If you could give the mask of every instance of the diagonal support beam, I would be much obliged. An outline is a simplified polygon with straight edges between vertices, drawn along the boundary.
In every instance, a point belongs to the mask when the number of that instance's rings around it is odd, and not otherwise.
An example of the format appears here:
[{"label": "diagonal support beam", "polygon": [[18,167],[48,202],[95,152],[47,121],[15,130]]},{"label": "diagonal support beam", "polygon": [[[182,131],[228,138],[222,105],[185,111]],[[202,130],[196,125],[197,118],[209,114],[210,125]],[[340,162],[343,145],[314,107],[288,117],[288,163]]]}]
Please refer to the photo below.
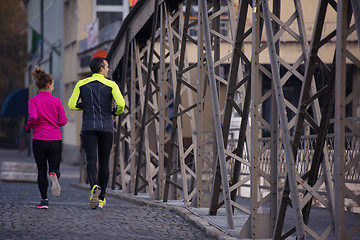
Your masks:
[{"label": "diagonal support beam", "polygon": [[205,43],[206,55],[206,60],[208,71],[208,75],[210,86],[211,97],[214,121],[214,125],[216,137],[216,141],[218,149],[219,165],[220,163],[221,174],[224,199],[226,211],[227,220],[227,224],[229,229],[233,229],[234,225],[231,206],[229,184],[227,178],[226,163],[225,156],[225,152],[221,124],[218,97],[214,70],[212,52],[210,37],[208,20],[207,11],[207,4],[205,0],[199,0],[199,4],[203,23],[203,27]]},{"label": "diagonal support beam", "polygon": [[284,97],[280,80],[281,80],[278,62],[276,57],[276,53],[275,46],[273,38],[273,33],[269,11],[268,1],[262,0],[263,9],[265,26],[268,43],[268,47],[272,72],[272,79],[276,96],[277,105],[280,118],[280,128],[282,132],[283,138],[283,144],[285,152],[286,161],[288,169],[288,176],[290,187],[290,191],[296,224],[297,236],[298,239],[304,239],[305,235],[304,224],[299,202],[299,198],[295,173],[295,165],[294,158],[291,147],[290,132],[289,132],[287,116],[286,115],[285,109]]}]

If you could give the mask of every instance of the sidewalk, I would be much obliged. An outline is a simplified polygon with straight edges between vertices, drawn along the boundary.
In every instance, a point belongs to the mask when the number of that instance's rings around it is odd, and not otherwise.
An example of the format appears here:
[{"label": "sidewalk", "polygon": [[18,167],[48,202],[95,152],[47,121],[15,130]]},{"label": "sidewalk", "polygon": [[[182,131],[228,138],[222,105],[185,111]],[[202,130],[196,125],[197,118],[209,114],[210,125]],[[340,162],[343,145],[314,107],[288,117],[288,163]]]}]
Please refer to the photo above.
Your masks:
[{"label": "sidewalk", "polygon": [[[208,235],[214,237],[215,239],[228,240],[237,240],[242,226],[241,224],[246,221],[247,216],[238,216],[234,217],[235,225],[235,229],[227,231],[226,228],[226,219],[225,212],[220,210],[218,216],[208,216],[207,209],[185,208],[182,201],[168,201],[166,204],[161,201],[156,201],[150,200],[149,194],[140,194],[136,195],[124,193],[120,190],[115,190],[107,189],[107,196],[125,200],[144,206],[151,206],[157,208],[162,207],[170,210],[176,213],[192,224],[198,227]],[[63,163],[61,165],[61,177],[62,181],[67,181],[71,179],[73,189],[74,188],[79,188],[88,190],[89,186],[84,184],[80,184],[80,166],[74,166]],[[22,152],[15,150],[0,149],[0,167],[3,162],[18,162],[35,164],[34,160],[32,156],[27,156],[27,152]]]},{"label": "sidewalk", "polygon": [[[181,200],[170,200],[165,203],[160,200],[151,200],[149,194],[140,193],[137,195],[125,193],[121,190],[112,190],[108,188],[107,195],[114,198],[126,200],[137,204],[141,206],[150,206],[154,208],[162,207],[171,210],[198,227],[206,233],[216,239],[231,240],[240,239],[240,232],[249,217],[247,214],[236,210],[233,216],[234,224],[234,229],[227,229],[227,220],[224,208],[219,209],[217,216],[209,216],[208,212],[208,208],[194,208],[192,207],[186,208]],[[309,224],[314,232],[316,232],[320,236],[328,225],[331,219],[327,210],[320,208],[312,207]],[[72,188],[79,188],[88,190],[89,186],[84,184],[80,184],[80,167],[62,163],[61,167],[62,179],[71,178],[71,184]],[[6,150],[0,149],[0,164],[4,161],[14,161],[19,162],[34,163],[33,157],[29,157],[24,153],[18,152],[15,150]],[[349,229],[355,226],[360,220],[360,214],[352,213],[346,213],[345,223],[347,228]],[[284,225],[284,229],[290,229],[294,224],[294,220],[292,211],[287,211]],[[239,203],[249,209],[250,209],[250,204],[249,199],[238,199]],[[265,213],[269,212],[269,206],[266,205],[262,208]],[[360,233],[358,233],[351,239],[360,239]],[[333,232],[328,239],[334,239]],[[295,235],[286,239],[296,239]]]},{"label": "sidewalk", "polygon": [[236,212],[234,216],[234,229],[228,229],[227,226],[225,210],[224,208],[220,209],[217,216],[209,216],[208,212],[208,208],[194,208],[192,207],[186,208],[181,200],[170,200],[165,203],[161,200],[150,200],[149,194],[144,193],[140,193],[136,196],[132,194],[125,193],[121,190],[112,190],[107,192],[107,194],[112,196],[130,201],[135,202],[141,205],[147,205],[157,207],[161,206],[165,208],[169,208],[185,219],[191,222],[209,235],[217,239],[226,240],[233,240],[240,239],[240,231],[243,226],[248,218],[248,215],[240,212]]},{"label": "sidewalk", "polygon": [[[136,240],[149,240],[188,239],[205,240],[219,239],[209,235],[186,219],[177,214],[169,208],[136,203],[129,198],[112,197],[111,194],[107,195],[107,203],[105,207],[94,210],[89,207],[89,186],[79,184],[78,166],[70,166],[62,163],[61,168],[62,175],[60,179],[61,193],[60,197],[54,197],[48,190],[49,209],[37,209],[40,198],[40,194],[36,183],[4,181],[0,181],[0,217],[0,239],[15,240],[20,239],[24,240],[45,239],[102,239],[115,240],[119,239]],[[0,162],[9,161],[20,161],[31,164],[32,159],[16,152],[0,151]]]}]

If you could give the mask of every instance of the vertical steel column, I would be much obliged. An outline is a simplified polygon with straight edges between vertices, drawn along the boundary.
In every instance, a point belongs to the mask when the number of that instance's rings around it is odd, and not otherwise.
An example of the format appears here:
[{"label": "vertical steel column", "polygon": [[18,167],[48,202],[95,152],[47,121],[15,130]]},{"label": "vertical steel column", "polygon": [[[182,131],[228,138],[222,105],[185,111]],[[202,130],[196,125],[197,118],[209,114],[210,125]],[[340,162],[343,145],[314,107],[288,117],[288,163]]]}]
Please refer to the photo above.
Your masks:
[{"label": "vertical steel column", "polygon": [[262,0],[265,26],[267,37],[270,60],[272,72],[272,81],[275,87],[276,99],[278,107],[280,119],[280,127],[282,135],[283,144],[285,152],[287,167],[288,176],[290,187],[290,191],[295,218],[297,234],[297,239],[304,239],[305,237],[304,225],[301,211],[299,203],[299,198],[296,178],[294,157],[292,152],[290,139],[290,135],[288,126],[288,122],[285,110],[284,96],[282,90],[280,79],[280,72],[276,55],[275,47],[273,37],[273,33],[271,25],[271,22],[267,0]]},{"label": "vertical steel column", "polygon": [[[280,179],[278,175],[279,174],[278,163],[278,150],[279,146],[278,145],[279,129],[278,111],[276,102],[275,91],[274,85],[272,83],[271,88],[271,124],[270,128],[271,136],[271,155],[270,160],[271,164],[270,183],[270,209],[271,231],[272,236],[275,230],[277,214],[278,210],[278,197],[279,193],[278,186],[278,182]],[[273,0],[273,13],[276,17],[280,19],[281,0]],[[279,32],[280,28],[279,24],[275,23],[277,22],[273,20],[272,25],[273,31],[275,35]],[[275,49],[276,55],[280,56],[280,38],[275,41]]]},{"label": "vertical steel column", "polygon": [[[221,176],[221,170],[218,161],[218,154],[216,141],[213,141],[213,160],[214,158],[213,167],[215,169],[213,178],[215,179],[219,179],[220,180],[218,186],[220,186]],[[212,45],[213,50],[214,62],[218,61],[220,57],[220,38],[216,35],[212,38],[213,42],[213,47]],[[220,28],[220,16],[218,16],[213,19],[212,24],[212,28],[215,32],[219,32]],[[214,1],[213,8],[213,13],[219,11],[220,9],[220,1]],[[214,74],[215,76],[219,76],[219,66],[218,66],[214,68]],[[216,86],[218,93],[218,97],[220,94],[220,84],[217,80],[216,85]],[[227,139],[228,135],[223,135],[223,137]],[[224,147],[225,149],[227,144],[224,141]],[[200,179],[199,184],[203,181]],[[216,204],[218,201],[218,199],[216,199]],[[215,127],[213,124],[213,128],[215,128]],[[213,132],[215,132],[215,129],[214,130]],[[212,202],[211,205],[213,204]]]},{"label": "vertical steel column", "polygon": [[[297,114],[296,119],[292,149],[295,158],[298,151],[303,151],[306,149],[299,149],[300,139],[304,129],[304,121],[307,120],[313,131],[319,134],[316,143],[318,147],[315,151],[310,170],[302,177],[303,181],[309,178],[308,183],[304,181],[299,182],[298,188],[311,189],[301,201],[300,206],[307,206],[302,210],[305,224],[307,224],[313,195],[321,202],[330,209],[330,216],[332,212],[331,181],[329,171],[329,167],[327,154],[323,155],[323,152],[328,153],[324,147],[325,139],[331,114],[331,111],[324,111],[324,116],[319,124],[321,116],[319,108],[318,97],[322,95],[326,91],[322,91],[323,93],[317,93],[313,76],[314,71],[317,63],[321,64],[319,59],[316,55],[318,51],[317,47],[320,40],[322,28],[326,11],[327,2],[323,1],[319,3],[318,12],[314,28],[314,32],[311,44],[312,44],[310,53],[308,53],[304,22],[302,14],[302,8],[299,0],[294,1],[297,14],[300,37],[300,41],[304,57],[305,71]],[[275,234],[275,238],[280,238],[285,218],[285,214],[289,199],[289,183],[287,179],[284,185]],[[316,193],[318,189],[325,180],[328,191],[328,204],[324,198]],[[323,163],[324,177],[317,179],[319,168],[321,162]],[[329,104],[328,107],[331,108],[331,88],[328,88],[327,95]],[[284,233],[284,237],[291,235],[295,231],[295,227],[289,231]],[[330,83],[332,78],[330,72],[324,64],[323,71],[330,73],[328,77]],[[310,105],[312,106],[314,120],[307,111]],[[315,234],[308,226],[304,229],[311,235]],[[331,228],[330,224],[325,233],[325,238]],[[321,161],[322,157],[325,158]]]},{"label": "vertical steel column", "polygon": [[[142,152],[135,152],[138,154],[145,154],[145,161],[139,165],[141,169],[139,179],[140,177],[142,182],[137,191],[149,192],[151,196],[156,186],[156,169],[154,165],[158,164],[158,157],[153,153],[157,151],[157,141],[151,141],[151,139],[158,139],[156,129],[158,128],[157,119],[158,110],[156,97],[157,89],[159,88],[154,79],[150,80],[150,91],[147,103],[147,115],[144,128],[144,142]],[[145,104],[146,86],[145,79],[148,73],[148,69],[147,67],[151,42],[146,40],[146,44],[136,42],[135,47],[136,67],[137,73],[135,82],[138,83],[138,108],[136,109],[138,114],[135,116],[140,120],[137,122],[137,138],[136,143],[140,142],[139,136],[141,136],[142,122],[142,118],[141,108],[143,108]],[[153,78],[155,76],[151,74]]]},{"label": "vertical steel column", "polygon": [[[303,175],[299,185],[305,189],[305,194],[300,204],[303,208],[303,215],[305,224],[309,219],[312,198],[315,198],[329,209],[331,220],[335,222],[339,218],[333,216],[333,190],[331,186],[330,168],[326,156],[327,152],[324,146],[325,138],[329,127],[329,123],[334,99],[333,95],[334,67],[329,70],[317,55],[319,47],[330,41],[335,35],[335,30],[322,40],[320,40],[328,2],[322,0],[319,4],[318,12],[315,24],[313,37],[312,41],[310,61],[306,63],[306,72],[297,117],[297,121],[293,144],[293,149],[295,157],[298,149],[299,142],[304,120],[306,120],[312,128],[317,134],[317,138],[310,170]],[[320,66],[329,81],[327,86],[311,96],[309,94],[312,75],[316,64]],[[323,108],[322,117],[319,125],[307,111],[308,106],[318,98],[324,94],[326,92],[325,100],[326,104]],[[342,21],[342,25],[336,28],[343,30],[343,37],[340,39],[346,39],[354,29],[354,27],[348,28],[350,21],[349,8],[346,6],[345,14],[337,15]],[[331,221],[328,226],[321,235],[317,235],[310,227],[305,225],[305,229],[312,237],[319,239],[326,239],[334,227]],[[345,43],[345,48],[339,47],[336,48],[336,55],[340,50],[343,58],[335,60],[346,64],[346,56],[355,63],[359,61],[347,50]],[[324,199],[317,191],[325,181],[327,191],[327,199]],[[343,177],[348,170],[352,168],[357,160],[355,159],[343,161],[345,162],[349,161],[352,163],[344,167]],[[353,92],[344,100],[340,99],[341,105],[344,106],[351,102],[351,97],[357,94]],[[347,197],[351,196],[345,184],[345,179],[343,183],[339,183],[340,188],[345,190]],[[359,230],[360,224],[349,231],[347,234],[347,238]],[[285,213],[283,210],[283,203],[287,200],[283,200],[281,206],[279,213],[279,220]],[[320,163],[323,163],[322,175],[318,176],[320,173]],[[345,140],[340,145],[340,149],[344,148],[345,144]],[[342,81],[346,80],[346,75],[342,75]],[[354,130],[353,126],[350,124],[349,129]],[[281,237],[286,237],[290,231]],[[344,84],[342,89],[346,89],[345,82]],[[324,159],[321,158],[324,150]],[[275,235],[276,239],[281,235]],[[346,125],[350,122],[345,120]],[[340,205],[340,210],[344,207]],[[345,130],[343,136],[345,139]],[[289,189],[284,191],[288,193]],[[342,116],[346,119],[346,115]],[[340,30],[337,30],[338,35]],[[309,181],[305,182],[306,178]],[[345,222],[343,220],[340,224]],[[339,170],[335,167],[334,169]]]},{"label": "vertical steel column", "polygon": [[[250,85],[249,81],[250,69],[250,62],[246,57],[242,51],[247,13],[249,5],[247,1],[243,0],[240,5],[236,26],[230,26],[237,29],[232,31],[232,35],[234,35],[234,48],[232,53],[226,100],[223,118],[223,126],[222,124],[224,146],[227,146],[230,127],[231,116],[234,109],[238,112],[242,119],[239,131],[239,137],[236,149],[231,153],[235,154],[241,158],[241,160],[235,159],[235,162],[230,190],[231,194],[232,204],[237,205],[236,202],[237,189],[242,185],[239,184],[240,166],[242,161],[246,161],[243,157],[243,150],[244,152],[246,129],[248,128],[248,124],[250,101]],[[220,167],[217,166],[214,178],[213,188],[211,202],[209,211],[210,215],[215,215],[218,209],[221,205],[218,202],[221,184],[221,178]],[[237,105],[234,99],[236,93],[238,93],[240,87],[246,88],[246,92],[242,111]],[[245,62],[245,77],[243,77],[241,59]],[[238,208],[248,213],[249,211],[243,207],[237,206]],[[241,77],[239,81],[237,77]],[[229,156],[226,158],[228,162]]]},{"label": "vertical steel column", "polygon": [[153,19],[151,35],[151,43],[149,55],[149,60],[147,70],[146,88],[145,93],[145,98],[143,110],[142,123],[140,133],[140,141],[138,144],[138,150],[139,156],[138,154],[137,170],[135,182],[135,190],[134,194],[137,195],[138,191],[140,172],[142,161],[142,154],[141,154],[143,147],[144,136],[145,132],[146,116],[149,98],[151,83],[150,83],[152,71],[153,69],[153,57],[155,41],[155,37],[157,25],[158,13],[159,3],[158,5],[158,0],[155,0],[154,10],[153,15]]},{"label": "vertical steel column", "polygon": [[[172,86],[172,92],[177,91],[176,86],[177,72],[180,65],[179,61],[181,61],[178,54],[179,52],[179,40],[182,36],[182,28],[183,20],[182,11],[182,7],[179,3],[176,10],[172,11],[166,8],[166,29],[168,42],[169,60],[169,73],[171,77],[169,84]],[[187,190],[187,181],[186,172],[184,168],[186,164],[186,157],[182,154],[174,154],[172,160],[172,165],[177,166],[181,165],[181,176],[177,173],[172,176],[172,180],[177,183],[182,180],[182,184]],[[183,148],[183,139],[184,139],[182,131],[177,133],[178,139],[179,147]],[[177,188],[173,187],[171,190],[171,194],[173,199],[178,199],[179,192]],[[176,121],[181,121],[181,118],[177,118]],[[185,123],[179,123],[178,126],[181,126]],[[174,98],[171,100],[174,101]],[[169,97],[170,99],[170,92]]]},{"label": "vertical steel column", "polygon": [[163,195],[164,185],[164,173],[165,149],[165,138],[166,118],[167,120],[166,113],[166,105],[168,104],[168,100],[165,98],[169,95],[166,94],[167,90],[167,80],[166,82],[167,77],[165,57],[165,46],[166,38],[165,31],[166,33],[165,15],[166,13],[163,4],[160,11],[160,27],[161,31],[160,36],[160,71],[159,75],[160,75],[159,83],[160,87],[159,94],[159,139],[159,173],[157,177],[157,185],[158,185],[156,193],[156,199],[161,199]]},{"label": "vertical steel column", "polygon": [[214,74],[213,60],[211,52],[211,46],[209,29],[207,11],[207,4],[205,0],[199,0],[198,5],[199,3],[203,24],[206,54],[206,59],[208,70],[208,76],[210,84],[210,90],[212,99],[212,103],[214,118],[214,124],[216,136],[216,141],[218,148],[218,152],[219,162],[221,170],[222,182],[223,192],[226,211],[227,221],[228,228],[233,229],[234,227],[231,205],[230,198],[229,184],[227,178],[226,164],[224,148],[223,137],[221,129],[220,113],[219,106],[218,97],[216,89],[216,84]]},{"label": "vertical steel column", "polygon": [[139,73],[137,66],[138,58],[138,47],[135,39],[131,41],[131,87],[130,108],[131,138],[131,143],[130,176],[130,182],[128,192],[134,193],[135,187],[136,165],[136,159],[138,159],[137,145],[138,139],[138,129],[141,123],[140,124],[141,117],[140,119],[141,113],[141,105],[137,103],[137,99],[140,95],[139,83],[142,82],[136,78],[137,74],[139,79],[142,75],[138,75]]},{"label": "vertical steel column", "polygon": [[[258,178],[259,174],[258,151],[259,123],[260,113],[258,109],[260,101],[260,92],[261,86],[260,82],[259,61],[260,50],[259,52],[260,40],[260,0],[252,0],[252,48],[251,71],[251,94],[252,98],[251,105],[251,135],[250,158],[251,167],[250,168],[251,183],[250,190],[250,196],[251,204],[249,220],[250,220],[249,234],[248,238],[259,238],[258,228],[257,219],[258,212],[257,205],[257,198],[259,190],[259,180]],[[244,231],[244,227],[242,231]]]},{"label": "vertical steel column", "polygon": [[[164,87],[160,94],[167,98],[167,109],[170,104],[176,105],[177,100],[175,96],[170,95],[177,91],[177,85],[176,81],[178,69],[181,64],[181,51],[179,47],[179,42],[184,34],[182,34],[183,28],[183,18],[181,5],[179,4],[176,9],[168,9],[166,5],[164,5],[163,12],[163,27],[162,33],[164,43],[160,45],[164,48],[164,53],[163,64],[168,61],[168,67],[164,69],[166,76],[164,74]],[[172,166],[178,166],[179,161],[182,169],[185,164],[183,154],[176,154],[172,153],[170,158],[170,149],[167,156],[172,162],[167,164],[167,171],[172,170]],[[171,121],[166,115],[166,123],[171,124],[175,131],[174,124],[177,126],[177,121],[182,119],[175,118],[176,120]],[[178,189],[174,187],[171,192],[172,192],[171,198],[177,199]],[[172,182],[177,183],[179,174],[177,172],[172,175]],[[180,137],[178,141],[180,146],[182,147],[183,138],[182,131],[177,134]],[[183,182],[183,186],[187,184],[186,172],[183,177],[182,171],[181,175],[181,179]],[[169,143],[171,149],[171,135],[166,134],[166,142]],[[161,197],[166,193],[163,189]],[[173,110],[173,117],[177,111]],[[168,194],[170,189],[166,189]],[[165,189],[167,184],[165,181]],[[180,120],[180,127],[182,124]],[[167,52],[165,55],[165,49]],[[181,131],[182,128],[178,129]],[[180,159],[177,157],[180,156]]]},{"label": "vertical steel column", "polygon": [[[115,144],[113,166],[112,184],[111,185],[112,189],[115,189],[118,170],[118,166],[119,166],[120,172],[120,176],[121,180],[126,178],[122,175],[125,175],[125,173],[123,170],[123,162],[121,162],[120,158],[120,139],[122,135],[121,133],[122,131],[127,131],[128,130],[124,127],[123,129],[123,120],[126,116],[124,118],[124,114],[127,114],[125,109],[124,108],[124,113],[119,116],[118,115],[117,130],[115,136]],[[125,93],[126,82],[128,66],[129,48],[130,43],[129,40],[129,30],[128,28],[126,32],[125,47],[125,51],[120,79],[118,79],[120,82],[120,88],[122,92],[122,94],[126,96],[124,93]],[[123,188],[126,186],[122,185],[126,183],[125,182],[121,181],[121,184]],[[126,132],[122,134],[127,136]],[[125,154],[124,152],[123,155]]]},{"label": "vertical steel column", "polygon": [[335,137],[334,155],[335,160],[334,164],[335,168],[334,175],[334,189],[337,194],[335,196],[335,233],[336,239],[346,239],[345,218],[344,214],[345,180],[345,117],[346,119],[345,109],[346,69],[346,61],[344,51],[346,48],[346,23],[344,19],[347,14],[347,8],[348,0],[339,0],[337,4],[337,19],[336,64],[335,87],[335,125],[334,129]]},{"label": "vertical steel column", "polygon": [[[196,178],[196,172],[189,168],[188,164],[195,164],[194,156],[198,154],[195,146],[197,137],[195,136],[196,132],[194,110],[196,103],[194,105],[192,95],[197,92],[196,81],[191,81],[188,73],[198,65],[196,63],[189,66],[186,60],[186,54],[187,46],[191,43],[195,43],[197,42],[188,35],[188,29],[191,25],[196,24],[197,20],[192,23],[189,22],[191,5],[191,0],[188,0],[186,4],[185,19],[180,21],[183,26],[178,35],[181,42],[178,70],[173,76],[173,84],[175,93],[174,100],[174,110],[171,123],[172,123],[167,165],[165,186],[163,199],[166,203],[169,197],[170,186],[173,186],[175,191],[180,190],[186,206],[190,204],[191,200],[196,193],[194,189],[189,192],[187,176],[189,176],[193,179]],[[192,142],[189,146],[185,146],[182,130],[185,123],[189,123],[191,130],[191,138]],[[179,156],[180,166],[174,165],[173,160]],[[179,171],[181,176],[181,186],[176,179]],[[182,101],[182,96],[187,96],[188,97],[187,101]],[[171,24],[168,24],[168,30],[171,31]],[[191,159],[191,162],[187,163],[186,159]],[[182,13],[182,9],[180,6],[178,10]],[[182,14],[178,15],[182,20]],[[174,64],[174,59],[170,60]]]},{"label": "vertical steel column", "polygon": [[[206,139],[206,135],[204,131],[205,125],[204,123],[208,120],[206,117],[205,106],[208,95],[206,94],[207,88],[206,73],[205,75],[206,70],[205,61],[206,57],[204,51],[204,31],[202,26],[204,23],[202,17],[203,12],[199,8],[198,13],[198,23],[197,46],[197,57],[198,61],[197,68],[197,106],[196,129],[197,133],[196,144],[196,154],[194,164],[195,164],[196,180],[196,197],[194,203],[198,207],[202,197],[202,193],[201,189],[202,187],[202,183],[200,179],[202,178],[202,170],[204,166],[203,163],[206,157],[205,154]],[[215,160],[217,159],[213,155],[211,159]],[[207,10],[205,14],[208,14]]]},{"label": "vertical steel column", "polygon": [[[344,197],[353,197],[350,191],[345,184],[345,175],[348,169],[347,166],[350,163],[345,160],[345,149],[346,143],[345,139],[346,129],[350,132],[360,133],[359,129],[356,129],[356,127],[352,126],[346,115],[346,108],[348,100],[346,95],[346,57],[350,56],[346,46],[346,42],[348,34],[351,15],[349,9],[351,6],[349,0],[339,0],[337,4],[337,27],[336,50],[336,63],[335,86],[335,145],[334,149],[335,159],[334,184],[334,190],[337,194],[335,196],[335,235],[336,239],[349,239],[354,232],[353,229],[347,230],[345,226],[345,222]],[[359,228],[359,224],[358,224],[355,233]]]},{"label": "vertical steel column", "polygon": [[[144,187],[147,185],[146,176],[146,163],[147,157],[146,146],[141,148],[141,151],[139,151],[139,144],[141,140],[146,141],[146,135],[145,133],[148,129],[146,125],[143,125],[147,122],[143,118],[144,114],[143,110],[146,102],[145,100],[146,92],[146,77],[149,70],[146,67],[145,71],[143,67],[148,65],[148,61],[149,55],[148,56],[149,42],[151,41],[147,41],[147,44],[141,49],[140,44],[144,45],[135,39],[134,40],[135,44],[136,70],[137,78],[134,78],[137,89],[138,93],[137,100],[137,112],[136,119],[137,117],[136,135],[136,156],[134,174],[134,187],[133,192],[137,194],[140,189],[144,192],[145,191]],[[145,154],[145,161],[139,162],[140,155]],[[141,179],[141,185],[139,182]],[[145,109],[148,111],[148,108]],[[135,184],[138,182],[138,185]],[[150,90],[150,83],[149,88]]]}]

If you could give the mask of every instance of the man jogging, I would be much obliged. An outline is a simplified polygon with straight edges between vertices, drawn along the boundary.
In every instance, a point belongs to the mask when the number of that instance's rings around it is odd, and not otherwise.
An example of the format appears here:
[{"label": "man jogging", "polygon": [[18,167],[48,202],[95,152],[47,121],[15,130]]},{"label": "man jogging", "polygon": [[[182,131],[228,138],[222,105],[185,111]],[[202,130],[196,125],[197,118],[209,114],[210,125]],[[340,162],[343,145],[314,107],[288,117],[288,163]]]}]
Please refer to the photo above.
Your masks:
[{"label": "man jogging", "polygon": [[[91,61],[89,66],[93,74],[91,77],[81,80],[77,83],[69,100],[68,105],[71,110],[83,111],[81,137],[86,154],[87,164],[87,172],[91,190],[90,195],[90,207],[94,209],[98,207],[102,208],[106,204],[105,193],[109,178],[109,161],[113,140],[113,122],[112,115],[118,116],[122,113],[125,106],[125,101],[116,83],[106,78],[109,70],[109,66],[107,60],[101,57],[94,57]],[[116,103],[116,108],[112,108],[113,98]],[[97,159],[99,164],[99,169],[97,169]]]}]

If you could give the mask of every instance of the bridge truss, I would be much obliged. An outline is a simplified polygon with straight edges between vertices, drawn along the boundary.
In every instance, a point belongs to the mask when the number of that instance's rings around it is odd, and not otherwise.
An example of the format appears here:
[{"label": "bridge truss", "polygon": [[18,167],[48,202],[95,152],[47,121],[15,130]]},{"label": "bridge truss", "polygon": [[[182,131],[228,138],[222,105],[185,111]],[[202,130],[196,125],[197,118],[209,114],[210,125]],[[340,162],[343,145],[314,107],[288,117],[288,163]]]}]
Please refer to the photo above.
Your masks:
[{"label": "bridge truss", "polygon": [[[349,239],[360,231],[360,222],[354,223],[351,228],[346,227],[345,201],[351,201],[355,206],[360,207],[360,197],[356,185],[359,181],[360,151],[360,51],[353,51],[354,47],[359,50],[360,20],[359,4],[357,0],[319,0],[309,40],[300,0],[292,1],[290,14],[283,14],[281,0],[172,1],[148,0],[138,2],[125,20],[109,52],[108,56],[114,80],[118,82],[127,104],[123,114],[116,121],[113,160],[112,188],[135,194],[148,193],[152,199],[167,201],[171,199],[182,200],[185,206],[209,208],[209,215],[216,215],[219,208],[225,207],[228,228],[234,228],[233,213],[235,208],[250,216],[240,233],[242,237],[284,239],[291,235],[303,240],[307,236],[317,239],[327,239],[330,235],[340,239]],[[330,222],[319,232],[313,231],[311,223],[311,209],[315,203],[321,205],[327,213]],[[284,39],[296,45],[290,61],[281,53]],[[238,201],[240,189],[244,187],[250,187],[250,205],[244,205]],[[335,45],[331,64],[322,60],[322,49],[329,45]],[[296,102],[292,101],[285,92],[291,81],[295,81],[298,87]],[[336,27],[329,31],[324,28],[328,14],[336,14]],[[286,230],[284,224],[291,211],[293,226]],[[241,121],[234,131],[231,127],[235,115],[240,116]],[[353,68],[353,77],[349,80],[347,64]],[[266,116],[263,110],[265,105],[270,105],[271,112]],[[321,85],[316,81],[319,68],[323,81]],[[264,88],[264,78],[270,79],[270,88]],[[223,75],[222,66],[228,64],[228,74]],[[224,18],[227,26],[224,32]]]}]

